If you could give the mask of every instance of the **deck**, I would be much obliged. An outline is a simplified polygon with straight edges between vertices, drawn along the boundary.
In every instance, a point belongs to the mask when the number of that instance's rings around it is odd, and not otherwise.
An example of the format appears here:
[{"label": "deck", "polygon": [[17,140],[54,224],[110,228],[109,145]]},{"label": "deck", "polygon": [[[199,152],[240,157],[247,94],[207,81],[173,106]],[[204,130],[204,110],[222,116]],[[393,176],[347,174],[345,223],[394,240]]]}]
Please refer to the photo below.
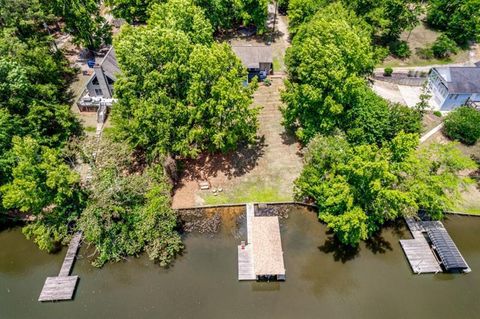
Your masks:
[{"label": "deck", "polygon": [[71,271],[81,242],[82,235],[80,232],[75,234],[71,240],[60,271],[58,277],[47,277],[47,278],[40,294],[38,301],[48,301],[71,300],[73,297],[78,280],[78,276],[70,276]]}]

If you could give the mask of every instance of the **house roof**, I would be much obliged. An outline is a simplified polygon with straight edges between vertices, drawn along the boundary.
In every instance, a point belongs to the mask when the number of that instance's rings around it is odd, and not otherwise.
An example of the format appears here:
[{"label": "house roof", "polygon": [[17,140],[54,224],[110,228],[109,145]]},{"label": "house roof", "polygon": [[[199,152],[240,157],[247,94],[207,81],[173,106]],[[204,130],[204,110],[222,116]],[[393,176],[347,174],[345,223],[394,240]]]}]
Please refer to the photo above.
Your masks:
[{"label": "house roof", "polygon": [[255,216],[252,221],[252,237],[254,268],[255,273],[257,276],[268,275],[285,275],[285,268],[283,258],[283,253],[281,241],[279,221],[277,216],[269,217],[259,217]]},{"label": "house roof", "polygon": [[250,68],[258,68],[260,63],[273,63],[272,52],[272,48],[269,46],[232,46],[232,48],[235,53],[243,63],[245,67]]},{"label": "house roof", "polygon": [[434,69],[441,75],[443,82],[448,89],[449,93],[457,94],[464,93],[480,93],[480,67],[439,67]]},{"label": "house roof", "polygon": [[119,67],[116,59],[115,52],[113,46],[112,46],[105,56],[101,61],[99,64],[101,65],[103,70],[105,74],[111,78],[112,80],[116,81],[116,74],[122,73]]}]

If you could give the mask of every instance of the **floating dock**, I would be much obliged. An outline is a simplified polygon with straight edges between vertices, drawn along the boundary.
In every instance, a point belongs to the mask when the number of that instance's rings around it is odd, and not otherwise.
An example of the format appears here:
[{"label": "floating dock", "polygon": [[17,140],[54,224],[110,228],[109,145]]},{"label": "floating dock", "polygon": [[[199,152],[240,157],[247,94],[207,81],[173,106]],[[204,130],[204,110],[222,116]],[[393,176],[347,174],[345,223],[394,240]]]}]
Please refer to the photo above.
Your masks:
[{"label": "floating dock", "polygon": [[412,218],[405,218],[408,227],[414,239],[400,240],[401,245],[409,262],[413,272],[417,274],[428,273],[436,273],[446,271],[458,271],[469,272],[470,269],[442,223],[439,221],[423,221]]},{"label": "floating dock", "polygon": [[256,217],[254,204],[251,203],[246,205],[247,227],[247,241],[238,246],[238,280],[257,280],[265,278],[269,279],[274,278],[278,280],[285,280],[285,271],[281,241],[280,228],[279,221],[277,216],[261,217]]},{"label": "floating dock", "polygon": [[70,276],[79,246],[80,246],[82,235],[80,232],[75,234],[71,240],[59,274],[57,277],[47,277],[38,300],[39,301],[50,301],[69,300],[73,299],[73,295],[78,281],[78,276]]}]

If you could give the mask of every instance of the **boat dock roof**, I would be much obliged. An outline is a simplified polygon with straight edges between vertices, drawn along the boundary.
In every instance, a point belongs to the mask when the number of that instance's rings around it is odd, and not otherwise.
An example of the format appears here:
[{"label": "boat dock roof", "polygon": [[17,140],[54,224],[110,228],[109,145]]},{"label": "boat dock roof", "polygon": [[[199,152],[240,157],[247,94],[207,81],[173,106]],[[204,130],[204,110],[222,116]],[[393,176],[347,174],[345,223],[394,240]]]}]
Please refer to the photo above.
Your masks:
[{"label": "boat dock roof", "polygon": [[281,242],[279,219],[276,215],[271,217],[254,217],[252,225],[252,240],[254,260],[254,271],[257,276],[272,275],[285,275],[285,269],[283,257],[283,252]]},{"label": "boat dock roof", "polygon": [[457,247],[449,235],[445,228],[432,228],[427,230],[428,235],[431,241],[441,260],[443,265],[447,271],[458,270],[465,270],[469,268]]}]

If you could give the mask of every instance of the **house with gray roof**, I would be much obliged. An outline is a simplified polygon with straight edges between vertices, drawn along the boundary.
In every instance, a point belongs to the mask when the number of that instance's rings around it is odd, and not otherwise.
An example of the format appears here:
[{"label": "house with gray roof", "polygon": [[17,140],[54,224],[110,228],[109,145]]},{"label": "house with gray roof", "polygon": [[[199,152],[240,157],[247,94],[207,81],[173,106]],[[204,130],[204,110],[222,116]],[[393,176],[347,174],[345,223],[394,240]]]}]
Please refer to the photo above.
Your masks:
[{"label": "house with gray roof", "polygon": [[93,73],[87,83],[85,89],[85,95],[77,102],[80,112],[97,112],[102,104],[104,104],[109,107],[113,104],[114,83],[121,71],[116,60],[114,48],[112,46],[103,57],[97,57],[93,66]]},{"label": "house with gray roof", "polygon": [[87,91],[91,97],[95,97],[112,98],[113,94],[113,85],[116,80],[117,76],[120,72],[120,69],[116,60],[115,53],[112,46],[110,49],[99,63],[96,63],[93,68],[94,69],[94,73],[89,81],[87,85]]},{"label": "house with gray roof", "polygon": [[468,67],[438,67],[432,68],[429,74],[428,85],[429,88],[432,93],[434,101],[438,106],[440,111],[449,111],[468,103],[476,103],[480,102],[480,63],[479,65]]},{"label": "house with gray roof", "polygon": [[262,80],[268,75],[273,73],[273,66],[272,49],[270,46],[262,45],[264,46],[240,45],[238,46],[232,46],[232,49],[240,60],[241,60],[243,65],[247,68],[248,72],[248,79],[251,80],[254,76],[258,76]]}]

